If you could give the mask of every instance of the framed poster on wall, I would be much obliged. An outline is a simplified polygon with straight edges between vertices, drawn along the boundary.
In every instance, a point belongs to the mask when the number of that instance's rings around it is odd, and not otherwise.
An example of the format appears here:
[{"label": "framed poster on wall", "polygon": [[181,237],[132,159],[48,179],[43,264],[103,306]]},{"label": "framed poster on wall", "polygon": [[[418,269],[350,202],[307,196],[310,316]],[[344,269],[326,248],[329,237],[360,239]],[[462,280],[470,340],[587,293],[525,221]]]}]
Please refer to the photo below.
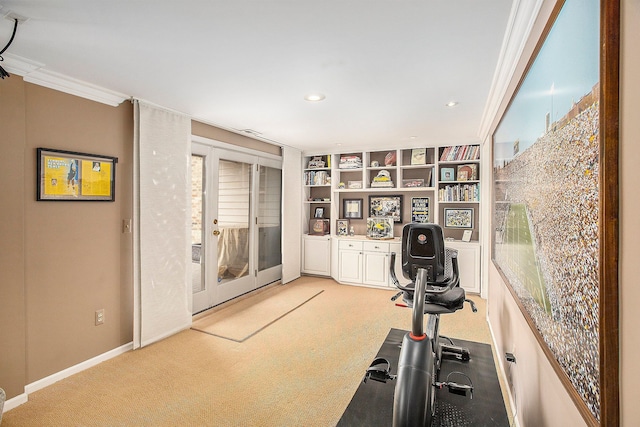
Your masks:
[{"label": "framed poster on wall", "polygon": [[588,425],[619,425],[618,388],[618,312],[617,253],[618,183],[618,96],[619,1],[567,0],[559,1],[521,81],[493,134],[493,200],[492,261],[509,289],[542,349]]},{"label": "framed poster on wall", "polygon": [[60,150],[41,148],[37,148],[37,201],[115,201],[115,166],[118,159],[114,157]]}]

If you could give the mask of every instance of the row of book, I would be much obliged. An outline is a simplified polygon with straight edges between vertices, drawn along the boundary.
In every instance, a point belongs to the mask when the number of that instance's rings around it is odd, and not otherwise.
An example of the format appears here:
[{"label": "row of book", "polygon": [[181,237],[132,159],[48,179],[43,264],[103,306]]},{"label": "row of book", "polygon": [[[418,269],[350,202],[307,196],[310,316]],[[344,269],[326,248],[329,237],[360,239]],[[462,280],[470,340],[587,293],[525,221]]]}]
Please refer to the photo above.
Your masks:
[{"label": "row of book", "polygon": [[462,146],[454,146],[446,147],[442,152],[440,159],[440,161],[459,161],[478,160],[480,155],[480,145],[464,145]]},{"label": "row of book", "polygon": [[448,185],[439,189],[438,200],[444,202],[478,202],[480,199],[480,189],[479,184],[466,184]]},{"label": "row of book", "polygon": [[304,185],[331,185],[331,178],[330,174],[326,171],[308,171],[304,173]]}]

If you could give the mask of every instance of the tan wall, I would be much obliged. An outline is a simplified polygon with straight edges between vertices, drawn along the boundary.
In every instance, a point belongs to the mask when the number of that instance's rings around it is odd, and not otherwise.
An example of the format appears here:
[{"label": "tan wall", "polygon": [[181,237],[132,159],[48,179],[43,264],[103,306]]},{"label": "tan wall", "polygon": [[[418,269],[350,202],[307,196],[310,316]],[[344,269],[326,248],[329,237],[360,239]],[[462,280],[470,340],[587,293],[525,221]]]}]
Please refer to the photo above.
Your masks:
[{"label": "tan wall", "polygon": [[9,398],[22,393],[26,377],[26,323],[24,274],[25,270],[24,243],[24,209],[25,187],[23,171],[25,160],[25,86],[20,78],[12,78],[0,82],[0,180],[2,187],[0,194],[0,350],[0,387],[5,390]]},{"label": "tan wall", "polygon": [[279,146],[274,145],[247,137],[222,129],[196,121],[192,121],[192,134],[195,135],[243,147],[268,153],[279,156],[281,155],[281,150]]},{"label": "tan wall", "polygon": [[[637,186],[637,169],[640,158],[640,121],[638,117],[637,101],[640,97],[640,52],[636,42],[640,37],[640,2],[636,0],[621,0],[620,150],[620,230],[619,284],[620,296],[620,410],[622,427],[637,425],[640,415],[640,407],[637,403],[638,397],[637,384],[640,379],[640,365],[637,360],[640,349],[640,335],[638,331],[638,305],[640,301],[640,266],[637,240],[640,235],[640,222],[638,218],[640,207]],[[541,350],[514,300],[493,265],[489,262],[489,277],[490,281],[488,307],[490,321],[498,346],[497,353],[502,355],[506,352],[513,352],[517,358],[517,364],[505,367],[505,374],[511,383],[510,387],[515,391],[516,409],[522,426],[586,425],[584,421]]]},{"label": "tan wall", "polygon": [[[122,234],[122,218],[132,218],[132,152],[133,118],[132,105],[126,102],[116,108],[23,82],[19,76],[12,76],[0,84],[0,110],[3,120],[2,152],[3,212],[1,249],[2,253],[2,294],[0,305],[3,321],[0,336],[1,359],[0,382],[10,398],[24,392],[23,386],[132,341],[132,267],[131,234]],[[116,202],[36,202],[36,147],[42,147],[114,156],[119,158],[116,170]],[[95,326],[94,316],[96,309],[105,309],[105,325]]]},{"label": "tan wall", "polygon": [[[0,223],[0,375],[0,384],[9,399],[24,393],[24,386],[132,341],[133,327],[133,262],[132,235],[122,233],[122,221],[133,216],[133,107],[128,101],[115,108],[24,82],[18,75],[0,82],[0,113],[2,133],[0,140],[0,181],[5,189],[0,193],[2,216]],[[40,202],[36,200],[36,147],[41,147],[116,156],[116,202]],[[193,134],[280,156],[280,147],[197,122],[192,122]],[[94,318],[97,309],[105,309],[105,325],[95,326]]]}]

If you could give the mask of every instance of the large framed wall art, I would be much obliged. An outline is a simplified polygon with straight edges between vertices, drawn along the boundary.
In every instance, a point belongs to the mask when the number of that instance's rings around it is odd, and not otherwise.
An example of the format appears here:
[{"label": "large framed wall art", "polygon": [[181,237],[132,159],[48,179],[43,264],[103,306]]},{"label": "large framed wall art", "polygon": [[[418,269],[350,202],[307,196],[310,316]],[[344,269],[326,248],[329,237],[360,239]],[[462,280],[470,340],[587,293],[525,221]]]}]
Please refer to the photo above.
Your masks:
[{"label": "large framed wall art", "polygon": [[619,1],[567,0],[559,1],[521,81],[493,135],[493,179],[492,260],[514,297],[544,351],[588,425],[618,425],[618,286],[617,282],[618,236],[618,95]]},{"label": "large framed wall art", "polygon": [[43,148],[37,148],[37,201],[115,201],[115,169],[118,159],[114,157],[68,151]]}]

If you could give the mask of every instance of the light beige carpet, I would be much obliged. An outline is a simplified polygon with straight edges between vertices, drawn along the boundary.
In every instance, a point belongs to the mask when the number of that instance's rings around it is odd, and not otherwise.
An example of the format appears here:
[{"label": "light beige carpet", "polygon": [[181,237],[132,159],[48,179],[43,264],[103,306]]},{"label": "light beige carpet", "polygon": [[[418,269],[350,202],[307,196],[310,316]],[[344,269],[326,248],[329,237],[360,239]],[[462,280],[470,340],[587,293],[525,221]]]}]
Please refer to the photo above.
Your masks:
[{"label": "light beige carpet", "polygon": [[303,305],[324,291],[292,285],[276,285],[250,298],[246,298],[227,307],[200,318],[192,324],[192,329],[222,338],[228,339],[237,342],[242,342],[248,339]]},{"label": "light beige carpet", "polygon": [[[69,426],[102,427],[173,427],[178,426],[247,427],[335,427],[363,378],[364,372],[375,356],[391,328],[409,329],[412,311],[396,307],[390,300],[395,291],[340,285],[329,279],[304,277],[285,285],[323,292],[242,343],[191,330],[187,330],[138,350],[131,351],[30,394],[28,402],[4,414],[1,427],[46,427]],[[441,318],[441,333],[452,337],[488,343],[490,339],[483,299],[472,297],[478,304],[479,313],[473,314],[469,308]]]}]

